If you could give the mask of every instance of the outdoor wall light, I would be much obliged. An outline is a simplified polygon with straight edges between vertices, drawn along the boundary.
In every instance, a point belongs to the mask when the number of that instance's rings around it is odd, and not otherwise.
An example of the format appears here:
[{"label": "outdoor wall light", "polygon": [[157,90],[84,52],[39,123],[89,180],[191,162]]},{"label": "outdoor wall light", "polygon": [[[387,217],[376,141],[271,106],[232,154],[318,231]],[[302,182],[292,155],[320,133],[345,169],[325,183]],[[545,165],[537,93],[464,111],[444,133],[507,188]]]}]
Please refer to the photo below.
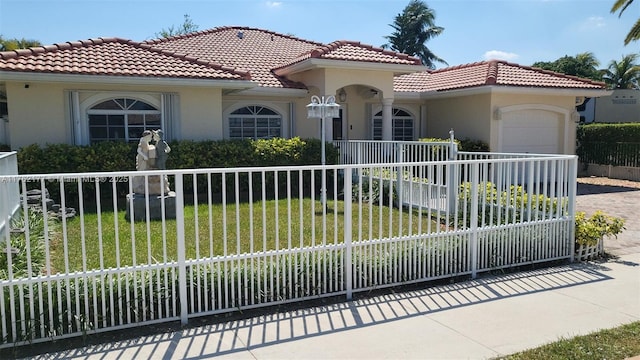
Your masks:
[{"label": "outdoor wall light", "polygon": [[338,93],[338,98],[340,102],[346,102],[347,96],[346,92],[343,87]]}]

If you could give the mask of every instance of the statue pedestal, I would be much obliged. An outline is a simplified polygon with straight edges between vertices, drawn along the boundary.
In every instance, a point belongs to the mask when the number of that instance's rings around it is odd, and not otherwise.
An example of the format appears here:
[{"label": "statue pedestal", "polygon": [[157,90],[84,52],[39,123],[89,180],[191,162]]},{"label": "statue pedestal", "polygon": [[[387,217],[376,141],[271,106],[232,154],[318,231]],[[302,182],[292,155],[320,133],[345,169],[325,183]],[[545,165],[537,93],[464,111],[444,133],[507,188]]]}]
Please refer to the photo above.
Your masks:
[{"label": "statue pedestal", "polygon": [[139,195],[147,192],[150,194],[169,194],[170,192],[168,177],[165,175],[150,175],[146,177],[142,176],[134,176],[132,181],[133,183],[133,192]]},{"label": "statue pedestal", "polygon": [[[176,197],[175,192],[171,191],[164,195],[148,195],[149,220],[155,220],[162,219],[162,204],[164,201],[164,219],[175,219],[176,215]],[[134,221],[145,221],[147,218],[147,196],[143,193],[132,193],[126,195],[126,205],[125,220],[130,221],[131,217],[131,213],[133,210],[133,217]]]}]

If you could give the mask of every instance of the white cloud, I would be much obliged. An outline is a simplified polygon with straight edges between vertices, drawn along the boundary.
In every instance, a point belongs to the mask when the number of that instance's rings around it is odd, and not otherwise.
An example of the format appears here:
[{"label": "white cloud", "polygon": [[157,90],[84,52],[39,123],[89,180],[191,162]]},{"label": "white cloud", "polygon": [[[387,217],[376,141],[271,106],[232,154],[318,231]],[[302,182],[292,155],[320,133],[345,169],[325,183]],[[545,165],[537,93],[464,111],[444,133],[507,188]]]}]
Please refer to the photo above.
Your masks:
[{"label": "white cloud", "polygon": [[589,30],[601,28],[606,26],[606,23],[604,18],[599,16],[591,16],[586,19],[581,23],[580,28],[583,30]]},{"label": "white cloud", "polygon": [[487,60],[500,60],[513,61],[519,58],[519,54],[512,53],[496,50],[491,50],[484,53],[484,59]]},{"label": "white cloud", "polygon": [[273,8],[277,8],[281,6],[282,4],[282,2],[274,1],[267,1],[266,3],[267,7]]}]

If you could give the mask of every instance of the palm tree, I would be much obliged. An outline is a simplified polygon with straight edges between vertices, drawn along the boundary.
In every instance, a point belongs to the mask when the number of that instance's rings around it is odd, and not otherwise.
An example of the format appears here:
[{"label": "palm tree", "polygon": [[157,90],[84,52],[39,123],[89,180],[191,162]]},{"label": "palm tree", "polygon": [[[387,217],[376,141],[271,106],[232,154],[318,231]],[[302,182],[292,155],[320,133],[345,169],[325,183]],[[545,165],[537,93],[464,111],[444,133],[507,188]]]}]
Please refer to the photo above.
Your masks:
[{"label": "palm tree", "polygon": [[607,69],[603,70],[603,78],[608,85],[609,88],[614,89],[639,89],[638,82],[640,79],[640,67],[635,63],[638,58],[638,54],[630,54],[625,56],[624,55],[620,62],[613,60],[610,63]]},{"label": "palm tree", "polygon": [[435,12],[431,9],[422,0],[411,0],[402,12],[395,17],[394,23],[389,25],[395,30],[390,36],[384,36],[390,42],[382,46],[383,47],[420,58],[424,65],[434,69],[434,62],[438,62],[448,64],[444,60],[435,55],[424,43],[436,36],[441,34],[444,28],[435,25]]},{"label": "palm tree", "polygon": [[[625,45],[628,45],[631,41],[635,41],[640,39],[640,17],[633,26],[627,35],[624,41]],[[634,0],[616,0],[611,10],[611,14],[619,11],[619,18],[625,10],[632,4]]]}]

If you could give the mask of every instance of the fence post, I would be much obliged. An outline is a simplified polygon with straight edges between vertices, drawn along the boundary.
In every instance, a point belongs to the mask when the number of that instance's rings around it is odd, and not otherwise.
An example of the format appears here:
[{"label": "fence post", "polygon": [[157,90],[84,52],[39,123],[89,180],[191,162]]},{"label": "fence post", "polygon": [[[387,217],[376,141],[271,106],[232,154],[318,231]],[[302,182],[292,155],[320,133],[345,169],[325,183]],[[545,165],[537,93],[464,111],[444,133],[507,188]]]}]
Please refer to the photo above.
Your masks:
[{"label": "fence post", "polygon": [[[447,176],[447,190],[448,210],[449,214],[454,214],[457,200],[457,164],[449,164],[446,166]],[[452,161],[457,160],[457,156],[458,150],[457,145],[455,142],[453,129],[451,129],[450,134],[450,142],[447,160]]]},{"label": "fence post", "polygon": [[478,216],[479,196],[478,192],[479,180],[479,162],[474,162],[471,166],[471,172],[470,176],[471,182],[471,213],[469,214],[470,222],[470,233],[471,267],[471,275],[474,280],[477,276],[478,244]]},{"label": "fence post", "polygon": [[347,300],[352,300],[353,284],[353,277],[352,232],[352,173],[353,169],[345,169],[344,174],[344,210],[343,214],[344,220],[344,243],[345,247],[344,266],[345,272],[344,270],[346,293]]},{"label": "fence post", "polygon": [[186,262],[185,239],[184,197],[183,176],[181,173],[176,173],[175,176],[176,210],[176,224],[177,246],[178,277],[178,281],[180,304],[180,320],[182,325],[186,325],[188,321],[187,290],[187,275]]},{"label": "fence post", "polygon": [[569,193],[568,216],[571,221],[569,234],[570,250],[570,261],[573,262],[575,261],[575,213],[577,193],[577,177],[578,157],[574,155],[570,160],[569,172],[567,181],[569,185]]},{"label": "fence post", "polygon": [[398,208],[402,210],[403,202],[403,173],[404,167],[400,166],[403,161],[403,144],[399,142],[396,145],[396,158],[395,160],[397,165],[396,170],[396,192],[398,204]]}]

